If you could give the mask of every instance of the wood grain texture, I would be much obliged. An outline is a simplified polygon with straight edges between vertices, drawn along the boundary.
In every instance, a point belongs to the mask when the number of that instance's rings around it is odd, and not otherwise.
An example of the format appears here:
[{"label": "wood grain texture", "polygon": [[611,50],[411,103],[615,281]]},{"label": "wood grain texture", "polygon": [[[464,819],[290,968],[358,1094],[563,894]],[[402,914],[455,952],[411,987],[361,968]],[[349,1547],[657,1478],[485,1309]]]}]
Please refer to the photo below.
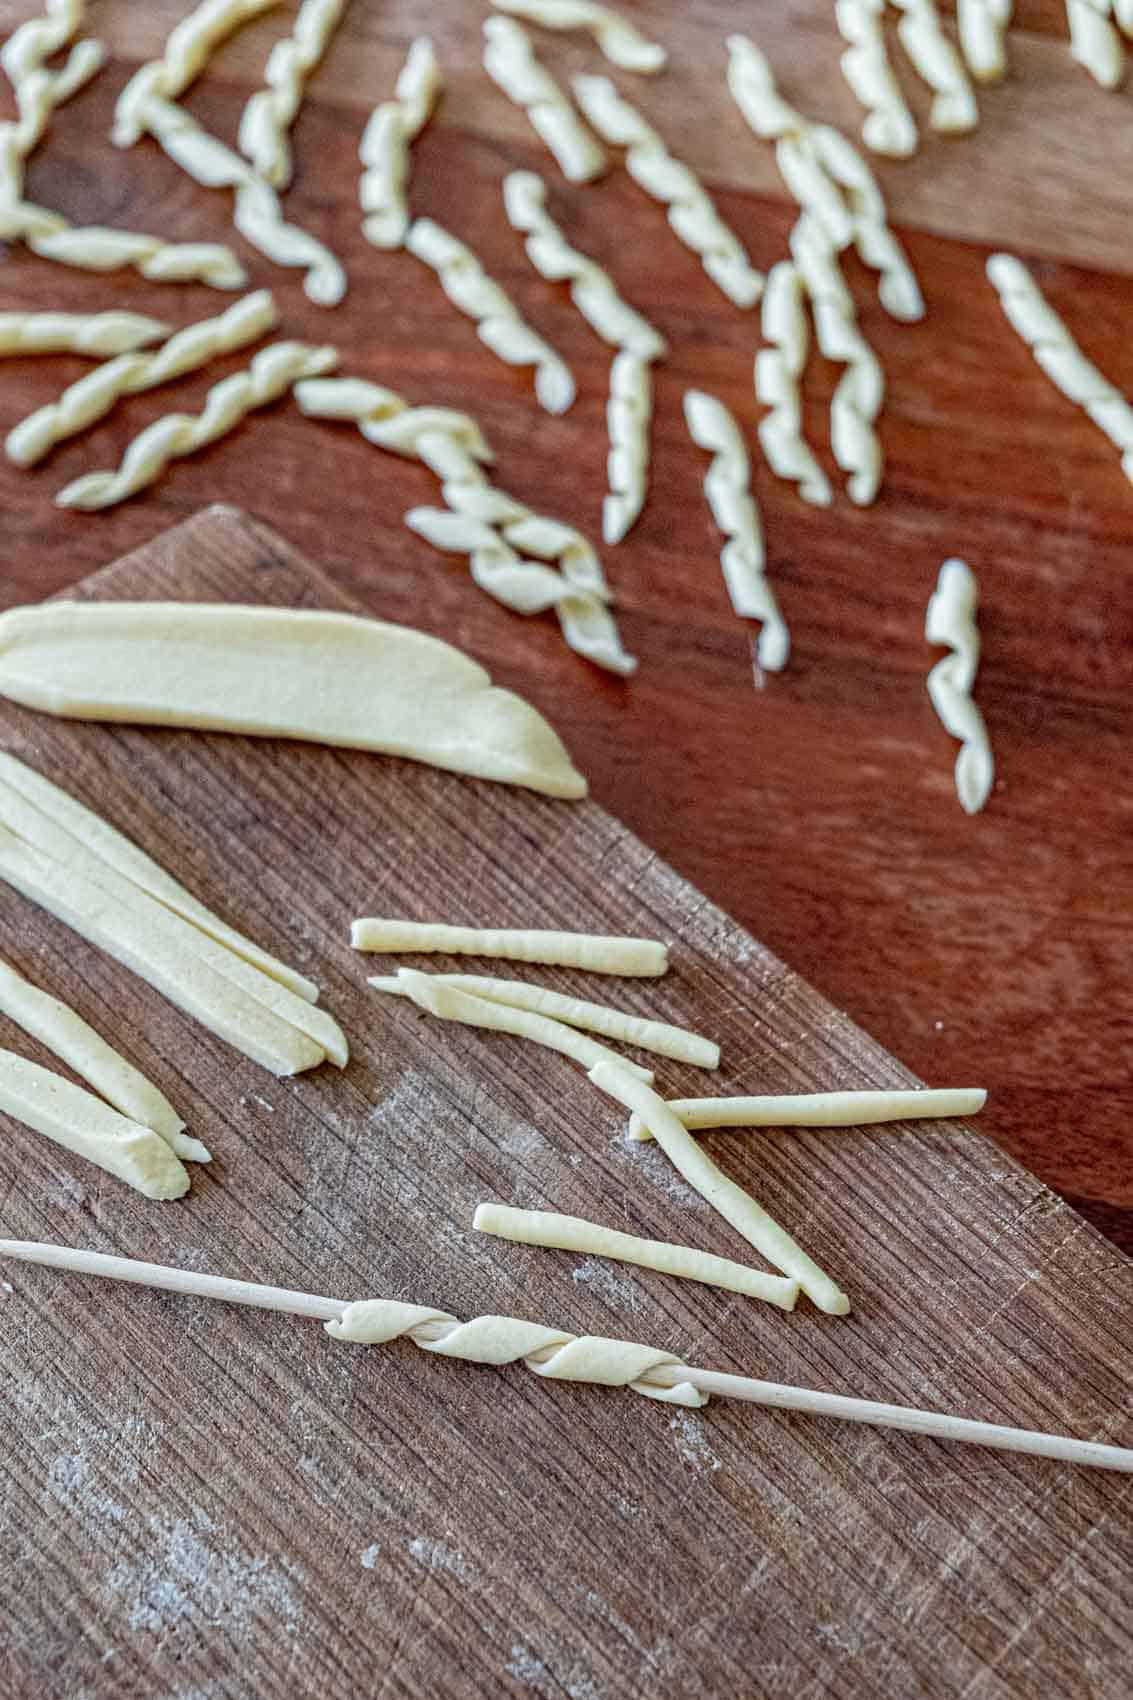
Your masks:
[{"label": "wood grain texture", "polygon": [[[1119,387],[1133,384],[1129,345],[1130,91],[1107,96],[1069,59],[1060,4],[1019,5],[1011,81],[983,95],[981,130],[960,142],[929,137],[913,162],[877,165],[924,283],[930,316],[911,330],[885,320],[865,271],[852,272],[865,329],[887,365],[886,485],[875,509],[809,510],[756,464],[774,583],[795,642],[790,670],[753,694],[748,630],[730,614],[680,401],[690,383],[715,391],[751,430],[755,320],[729,307],[620,168],[595,188],[567,190],[524,120],[478,70],[480,7],[442,0],[429,10],[450,90],[415,152],[413,204],[472,240],[533,324],[571,359],[581,399],[561,421],[536,411],[526,377],[501,368],[414,260],[368,249],[358,232],[356,143],[371,103],[386,94],[421,11],[407,0],[355,0],[294,129],[298,179],[286,206],[344,255],[353,284],[345,305],[327,314],[233,237],[255,280],[276,288],[287,334],[339,343],[345,370],[478,413],[498,451],[501,483],[596,536],[604,478],[607,353],[579,320],[562,289],[533,275],[499,205],[504,171],[531,165],[548,176],[555,217],[659,323],[673,351],[658,373],[654,493],[631,539],[605,556],[640,676],[618,685],[565,653],[554,622],[510,617],[401,526],[403,512],[436,493],[424,470],[377,454],[349,429],[308,423],[283,404],[122,508],[95,517],[57,512],[50,495],[78,472],[114,463],[131,435],[170,406],[192,408],[235,358],[127,405],[27,476],[1,465],[5,601],[39,598],[216,499],[239,503],[278,526],[377,613],[452,636],[561,724],[601,801],[929,1080],[979,1073],[993,1091],[983,1126],[1122,1245],[1133,1251],[1133,1097],[1127,1076],[1133,1002],[1133,876],[1125,779],[1133,722],[1133,633],[1126,546],[1133,500],[1113,450],[1071,404],[1055,394],[1005,324],[982,272],[987,237],[1033,256],[1050,299]],[[114,96],[137,61],[158,51],[183,2],[103,3],[91,17],[117,53],[109,68],[59,116],[30,169],[30,192],[78,217],[216,240],[228,231],[226,198],[195,187],[149,143],[120,155],[107,142]],[[767,151],[749,137],[723,94],[721,37],[737,20],[726,0],[652,0],[634,13],[673,49],[673,69],[658,81],[621,80],[706,175],[761,266],[783,255],[792,217]],[[953,752],[924,695],[923,610],[943,557],[963,553],[982,581],[984,658],[979,689],[1003,781],[986,816],[969,822],[951,794]],[[806,110],[857,124],[826,5],[761,1],[743,17]],[[187,322],[218,310],[217,294],[72,273],[13,250],[0,273],[0,307],[129,305]],[[230,140],[268,51],[293,14],[283,7],[232,39],[188,100],[192,111]],[[0,362],[0,418],[5,429],[88,367],[72,359]],[[806,376],[808,426],[826,461],[826,406],[837,372],[816,361]],[[601,64],[583,40],[539,36],[539,49],[558,71]],[[14,25],[31,7],[0,0],[0,28]]]},{"label": "wood grain texture", "polygon": [[[384,1694],[436,1700],[476,1695],[875,1696],[1020,1700],[1043,1691],[1122,1700],[1133,1650],[1129,1479],[726,1405],[678,1413],[633,1397],[427,1359],[410,1348],[341,1349],[318,1326],[10,1265],[0,1313],[9,1420],[0,1454],[0,1613],[8,1624],[5,1692],[240,1699],[252,1693]],[[675,1179],[657,1149],[626,1144],[623,1120],[563,1058],[463,1028],[442,1028],[364,986],[367,964],[347,945],[349,917],[366,908],[584,926],[666,936],[675,966],[665,982],[620,984],[622,1003],[702,1026],[724,1042],[724,1091],[906,1083],[907,1072],[594,803],[569,805],[383,758],[269,741],[72,724],[6,708],[3,743],[101,810],[221,911],[316,978],[354,1043],[350,1067],[276,1082],[19,898],[0,905],[0,952],[69,999],[153,1075],[216,1154],[181,1204],[153,1206],[18,1127],[5,1129],[4,1230],[345,1295],[383,1292],[470,1313],[496,1309],[666,1344],[703,1363],[1128,1443],[1133,1266],[987,1139],[957,1123],[880,1132],[708,1134],[709,1148],[853,1290],[855,1314],[840,1323],[803,1308],[791,1316],[642,1273],[498,1243],[468,1229],[484,1196],[558,1208],[745,1256],[743,1244]],[[212,510],[92,580],[81,593],[340,606],[339,594],[273,535],[230,511]],[[700,1089],[698,1071],[664,1064],[666,1092]]]}]

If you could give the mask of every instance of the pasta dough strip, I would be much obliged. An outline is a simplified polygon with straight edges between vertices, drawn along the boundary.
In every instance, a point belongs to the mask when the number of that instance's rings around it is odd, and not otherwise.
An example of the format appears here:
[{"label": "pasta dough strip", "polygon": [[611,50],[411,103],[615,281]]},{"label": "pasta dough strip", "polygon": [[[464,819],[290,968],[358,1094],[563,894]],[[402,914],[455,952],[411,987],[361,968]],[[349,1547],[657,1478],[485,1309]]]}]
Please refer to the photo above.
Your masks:
[{"label": "pasta dough strip", "polygon": [[112,310],[93,314],[39,313],[0,313],[0,355],[24,356],[29,354],[70,352],[102,359],[133,351],[170,335],[171,327],[162,321],[131,312]]},{"label": "pasta dough strip", "polygon": [[934,665],[926,682],[931,702],[946,730],[963,744],[955,763],[956,791],[962,806],[969,815],[980,811],[988,800],[994,776],[993,760],[984,719],[971,694],[979,662],[980,642],[975,620],[978,592],[975,578],[965,561],[953,558],[943,563],[935,591],[927,606],[925,632],[927,643],[948,645],[953,652]]},{"label": "pasta dough strip", "polygon": [[[719,1065],[719,1046],[700,1035],[675,1026],[569,996],[530,983],[476,975],[446,974],[433,976],[442,983],[479,998],[530,1011],[675,1060],[713,1070]],[[372,976],[367,983],[381,991],[400,996],[409,996],[399,976]]]},{"label": "pasta dough strip", "polygon": [[57,443],[79,433],[111,411],[122,397],[162,385],[258,339],[276,322],[277,314],[271,291],[263,290],[242,298],[219,316],[192,324],[177,332],[156,353],[125,352],[99,366],[63,391],[56,401],[27,416],[9,432],[5,445],[8,458],[24,468],[38,462]]},{"label": "pasta dough strip", "polygon": [[1005,38],[1012,17],[1014,0],[957,0],[956,15],[960,45],[969,70],[978,81],[991,83],[1001,81],[1007,70]]},{"label": "pasta dough strip", "polygon": [[867,113],[862,128],[862,139],[871,151],[898,158],[910,157],[915,151],[918,139],[917,127],[890,64],[881,25],[885,0],[836,0],[835,13],[838,29],[848,45],[840,61],[846,82]]},{"label": "pasta dough strip", "polygon": [[640,1116],[682,1177],[766,1259],[797,1282],[821,1311],[833,1315],[846,1315],[851,1307],[848,1298],[756,1201],[722,1173],[692,1137],[662,1098],[650,1087],[630,1076],[619,1060],[597,1063],[589,1072],[594,1085]]},{"label": "pasta dough strip", "polygon": [[275,44],[268,58],[264,74],[266,86],[252,94],[242,113],[238,135],[238,146],[261,177],[277,190],[287,187],[294,173],[288,134],[299,112],[307,81],[324,56],[345,9],[346,0],[303,0],[295,19],[291,36]]},{"label": "pasta dough strip", "polygon": [[833,498],[830,483],[802,434],[800,381],[806,360],[809,338],[802,280],[797,267],[791,261],[779,261],[771,268],[762,302],[762,334],[770,346],[759,349],[754,362],[754,391],[757,399],[771,410],[757,426],[760,443],[771,469],[779,477],[797,485],[800,497],[812,505],[829,506]]},{"label": "pasta dough strip", "polygon": [[743,438],[730,411],[716,398],[700,391],[689,390],[684,397],[685,418],[692,440],[714,457],[704,480],[705,495],[715,522],[728,538],[719,558],[733,608],[737,615],[761,621],[757,650],[759,665],[770,672],[783,669],[789,655],[789,632],[764,572],[765,554],[760,517],[750,485],[750,464]]},{"label": "pasta dough strip", "polygon": [[602,174],[608,164],[604,150],[582,122],[568,97],[535,55],[530,39],[521,25],[509,17],[491,16],[484,22],[484,68],[491,79],[512,102],[521,108],[569,181],[575,183],[589,182]]},{"label": "pasta dough strip", "polygon": [[753,267],[737,235],[726,225],[694,172],[671,156],[662,139],[635,108],[621,97],[611,81],[601,76],[576,76],[573,81],[574,94],[592,128],[607,142],[627,149],[625,162],[628,173],[648,195],[666,206],[670,227],[681,242],[698,256],[706,273],[727,298],[741,308],[755,306],[763,289],[763,275]]},{"label": "pasta dough strip", "polygon": [[337,364],[337,350],[294,342],[278,342],[258,352],[247,369],[223,379],[209,390],[202,412],[196,415],[173,413],[160,418],[134,438],[117,469],[82,475],[57,492],[56,505],[91,510],[112,506],[152,484],[172,460],[195,454],[232,430],[250,412],[274,402],[299,380],[329,371]]},{"label": "pasta dough strip", "polygon": [[473,1228],[515,1243],[565,1250],[624,1262],[678,1278],[692,1280],[769,1302],[786,1311],[794,1310],[799,1290],[798,1281],[770,1275],[724,1258],[679,1245],[638,1237],[577,1218],[550,1212],[518,1209],[491,1202],[478,1205],[473,1220]]},{"label": "pasta dough strip", "polygon": [[1070,50],[1072,58],[1086,69],[1102,87],[1116,89],[1125,75],[1125,58],[1120,35],[1111,20],[1112,7],[1111,0],[1066,0],[1066,11],[1070,34]]},{"label": "pasta dough strip", "polygon": [[164,1200],[182,1197],[190,1186],[189,1174],[164,1139],[153,1130],[128,1119],[81,1088],[10,1051],[0,1050],[0,1108],[27,1126],[120,1179],[148,1198]]},{"label": "pasta dough strip", "polygon": [[124,88],[115,111],[112,138],[115,147],[134,146],[146,132],[145,102],[151,98],[174,102],[192,86],[222,43],[246,24],[279,4],[279,0],[202,0],[170,31],[161,58],[141,66]]},{"label": "pasta dough strip", "polygon": [[396,83],[394,100],[378,104],[367,123],[359,147],[359,156],[364,168],[358,188],[363,217],[362,232],[371,244],[383,250],[396,249],[403,245],[410,222],[406,196],[411,144],[429,121],[441,91],[441,75],[432,42],[424,36],[413,41]]},{"label": "pasta dough strip", "polygon": [[6,964],[0,962],[0,1011],[65,1062],[123,1116],[150,1129],[164,1140],[175,1155],[185,1160],[209,1162],[210,1154],[204,1145],[184,1132],[184,1123],[162,1093],[67,1005],[28,982]]},{"label": "pasta dough strip", "polygon": [[591,972],[632,977],[657,977],[668,969],[667,949],[661,942],[640,938],[530,929],[486,929],[430,922],[420,923],[400,919],[360,918],[352,922],[351,943],[356,950],[375,953],[436,953],[483,956],[529,963],[575,968]]},{"label": "pasta dough strip", "polygon": [[667,62],[667,53],[659,44],[651,42],[627,19],[613,9],[597,4],[592,0],[491,0],[496,9],[553,31],[587,30],[591,33],[606,59],[621,68],[644,74],[652,74],[661,70]]},{"label": "pasta dough strip", "polygon": [[[690,1130],[724,1127],[855,1127],[921,1119],[938,1119],[973,1116],[985,1105],[985,1089],[952,1089],[834,1091],[821,1093],[667,1100],[669,1110]],[[639,1142],[654,1137],[639,1115],[631,1115],[628,1137]]]},{"label": "pasta dough strip", "polygon": [[894,0],[902,15],[898,25],[898,34],[909,58],[921,79],[933,92],[929,121],[932,129],[945,134],[962,134],[973,130],[978,122],[978,106],[962,59],[943,29],[936,0]]}]

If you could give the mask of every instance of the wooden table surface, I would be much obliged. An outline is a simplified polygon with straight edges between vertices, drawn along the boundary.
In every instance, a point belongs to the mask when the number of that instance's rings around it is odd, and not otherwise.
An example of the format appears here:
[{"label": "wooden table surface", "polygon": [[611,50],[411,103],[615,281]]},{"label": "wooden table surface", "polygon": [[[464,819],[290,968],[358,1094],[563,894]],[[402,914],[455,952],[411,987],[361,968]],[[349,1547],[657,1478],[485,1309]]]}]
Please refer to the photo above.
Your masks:
[{"label": "wooden table surface", "polygon": [[[722,396],[750,429],[757,320],[727,305],[619,167],[599,186],[569,190],[519,114],[478,69],[480,6],[437,0],[429,15],[449,84],[439,116],[415,150],[413,205],[471,240],[529,318],[571,360],[581,394],[563,420],[537,411],[526,379],[497,364],[412,258],[369,249],[358,234],[356,141],[368,110],[388,92],[422,10],[410,0],[355,0],[294,129],[298,175],[287,208],[344,256],[352,284],[344,305],[326,312],[230,232],[226,197],[195,187],[148,142],[120,155],[107,142],[114,97],[136,62],[157,54],[184,1],[102,2],[91,21],[115,53],[109,68],[56,118],[29,171],[29,195],[80,220],[233,243],[256,281],[276,289],[286,333],[336,343],[346,371],[477,413],[497,450],[502,485],[595,534],[604,480],[607,352],[578,319],[562,288],[533,275],[499,205],[500,176],[519,165],[545,172],[559,221],[655,318],[673,347],[658,375],[653,494],[638,528],[605,558],[640,674],[628,684],[601,675],[566,651],[550,619],[518,620],[481,597],[457,562],[437,556],[402,527],[402,512],[436,493],[424,469],[380,455],[349,428],[306,421],[284,403],[119,509],[89,517],[55,510],[51,494],[80,471],[113,464],[132,434],[171,406],[195,409],[211,381],[243,363],[239,356],[129,404],[28,475],[0,466],[6,603],[46,596],[211,501],[232,501],[273,524],[380,614],[448,635],[537,702],[563,731],[600,800],[929,1081],[980,1080],[992,1090],[983,1127],[1127,1250],[1133,1250],[1133,1156],[1128,1059],[1133,1003],[1130,755],[1133,612],[1127,555],[1133,496],[1112,447],[1045,380],[1005,324],[982,272],[988,243],[1008,245],[1035,263],[1048,296],[1116,384],[1133,382],[1126,328],[1133,303],[1131,94],[1104,94],[1069,58],[1055,0],[1018,5],[1010,81],[980,95],[981,129],[962,141],[926,138],[914,161],[876,166],[928,297],[925,324],[902,328],[879,312],[868,274],[851,268],[863,326],[885,363],[890,391],[881,424],[888,473],[876,507],[809,509],[757,463],[773,579],[794,638],[790,670],[753,690],[749,630],[729,612],[701,490],[704,459],[686,440],[679,399],[694,382]],[[739,21],[731,0],[654,0],[632,9],[674,52],[664,78],[621,82],[710,185],[761,267],[782,256],[793,215],[768,147],[751,138],[723,92],[723,35]],[[966,556],[982,582],[984,656],[978,691],[996,751],[999,784],[984,816],[966,819],[951,790],[954,749],[926,702],[923,610],[942,558]],[[826,0],[751,0],[742,19],[805,110],[857,130]],[[187,323],[224,305],[215,292],[72,272],[14,249],[0,271],[0,309],[128,306]],[[186,104],[228,139],[290,7],[247,28],[220,53]],[[76,359],[22,359],[0,368],[3,430],[87,368]],[[837,371],[815,361],[806,376],[807,421],[826,461],[826,405]],[[600,65],[586,41],[540,36],[539,49],[557,71]],[[35,8],[2,0],[5,33]],[[902,68],[916,110],[926,102]]]}]

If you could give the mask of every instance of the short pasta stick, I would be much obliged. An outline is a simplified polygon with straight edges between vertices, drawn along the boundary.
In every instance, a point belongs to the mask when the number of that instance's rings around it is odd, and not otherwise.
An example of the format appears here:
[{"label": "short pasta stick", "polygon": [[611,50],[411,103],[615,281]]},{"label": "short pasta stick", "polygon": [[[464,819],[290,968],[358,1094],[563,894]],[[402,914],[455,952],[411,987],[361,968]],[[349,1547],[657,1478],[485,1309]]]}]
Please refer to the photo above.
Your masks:
[{"label": "short pasta stick", "polygon": [[537,58],[525,29],[512,18],[492,16],[484,24],[485,44],[483,62],[488,75],[512,102],[525,110],[530,123],[557,162],[567,180],[574,183],[589,182],[602,174],[608,162],[604,151],[582,121],[569,98]]},{"label": "short pasta stick", "polygon": [[[985,1089],[947,1089],[835,1091],[810,1094],[766,1095],[668,1100],[668,1109],[690,1130],[729,1127],[855,1127],[921,1119],[941,1119],[974,1115],[982,1109],[987,1098]],[[639,1142],[654,1138],[652,1132],[638,1114],[631,1115],[628,1137]]]},{"label": "short pasta stick", "polygon": [[[607,1038],[696,1066],[715,1070],[719,1063],[719,1046],[702,1036],[679,1027],[573,997],[531,983],[477,975],[447,974],[433,977],[473,996],[538,1013]],[[402,996],[409,995],[399,976],[370,976],[368,983],[380,991]]]},{"label": "short pasta stick", "polygon": [[662,976],[669,968],[665,945],[649,939],[530,929],[486,929],[432,922],[419,923],[400,919],[366,917],[352,922],[351,943],[356,950],[381,953],[443,953],[453,955],[471,955],[581,969],[591,972],[634,977]]},{"label": "short pasta stick", "polygon": [[410,224],[406,193],[410,164],[410,146],[429,121],[441,91],[441,73],[432,42],[426,37],[414,39],[395,85],[394,98],[377,105],[367,123],[359,147],[359,158],[364,168],[359,185],[359,200],[364,215],[362,232],[370,243],[384,251],[401,247]]},{"label": "short pasta stick", "polygon": [[934,665],[926,681],[930,700],[947,732],[962,742],[955,764],[955,786],[961,805],[968,814],[978,813],[988,800],[994,776],[994,763],[983,715],[971,696],[980,657],[980,641],[975,619],[978,602],[978,585],[967,563],[953,557],[942,565],[935,591],[927,607],[925,633],[927,643],[948,645],[952,652]]},{"label": "short pasta stick", "polygon": [[70,352],[102,359],[133,351],[160,340],[170,334],[171,327],[165,322],[128,311],[109,310],[95,314],[37,313],[0,313],[0,355],[18,356]]},{"label": "short pasta stick", "polygon": [[688,1279],[763,1300],[785,1310],[794,1310],[800,1288],[796,1280],[770,1275],[735,1262],[687,1247],[635,1236],[578,1218],[551,1212],[518,1209],[488,1201],[477,1206],[473,1222],[474,1229],[517,1243],[569,1251],[621,1261],[678,1278]]}]

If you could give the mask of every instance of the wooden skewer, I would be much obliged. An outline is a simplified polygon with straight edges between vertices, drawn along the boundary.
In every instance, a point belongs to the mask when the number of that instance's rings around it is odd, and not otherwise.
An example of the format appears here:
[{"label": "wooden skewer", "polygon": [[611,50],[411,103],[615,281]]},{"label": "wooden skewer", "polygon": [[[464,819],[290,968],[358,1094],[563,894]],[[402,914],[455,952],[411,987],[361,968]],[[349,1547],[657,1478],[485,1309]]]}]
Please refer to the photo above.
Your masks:
[{"label": "wooden skewer", "polygon": [[[705,1394],[734,1398],[761,1405],[900,1430],[945,1440],[985,1446],[1133,1474],[1133,1449],[1009,1427],[923,1410],[768,1382],[671,1362],[652,1367],[641,1379],[658,1388],[672,1388],[686,1382]],[[350,1302],[47,1243],[0,1239],[0,1256],[112,1279],[322,1320],[339,1321]],[[453,1320],[428,1321],[414,1326],[409,1334],[419,1346],[434,1343],[466,1326]],[[531,1356],[545,1362],[547,1350]]]}]

